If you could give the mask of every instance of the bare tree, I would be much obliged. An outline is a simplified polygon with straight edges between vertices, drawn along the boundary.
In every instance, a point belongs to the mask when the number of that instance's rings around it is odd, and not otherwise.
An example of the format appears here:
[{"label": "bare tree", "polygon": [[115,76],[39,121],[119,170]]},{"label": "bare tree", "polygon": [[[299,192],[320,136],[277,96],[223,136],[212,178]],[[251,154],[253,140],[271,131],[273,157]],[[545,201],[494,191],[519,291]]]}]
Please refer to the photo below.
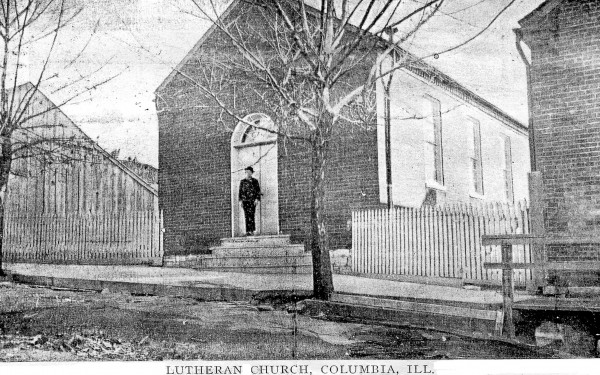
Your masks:
[{"label": "bare tree", "polygon": [[[1,46],[0,87],[0,275],[4,275],[2,268],[2,235],[4,228],[5,195],[11,174],[20,173],[14,170],[14,162],[19,159],[34,158],[48,162],[67,162],[81,157],[85,160],[85,150],[94,151],[91,140],[80,132],[65,131],[64,124],[57,124],[48,120],[49,114],[82,95],[114,78],[116,75],[93,81],[92,76],[100,71],[105,65],[88,73],[78,73],[69,79],[56,79],[78,62],[91,39],[70,59],[65,60],[65,55],[58,53],[59,37],[66,27],[70,26],[83,10],[76,1],[64,0],[0,0],[0,42]],[[39,107],[40,87],[53,81],[54,92],[64,92],[65,99],[53,107]],[[34,71],[24,62],[34,49],[41,56]],[[63,64],[59,67],[51,67],[58,62]]]},{"label": "bare tree", "polygon": [[[327,300],[333,289],[327,231],[325,223],[325,181],[331,141],[336,131],[354,126],[365,126],[373,122],[375,114],[375,85],[398,69],[417,63],[425,56],[417,57],[402,49],[402,45],[416,37],[419,30],[443,10],[445,0],[404,1],[400,0],[323,0],[310,6],[304,0],[241,0],[244,8],[253,11],[223,15],[219,2],[212,0],[191,0],[194,6],[192,13],[210,21],[232,47],[223,46],[223,52],[208,56],[196,56],[195,63],[201,66],[200,72],[191,72],[180,68],[177,72],[195,87],[199,94],[213,101],[222,111],[223,116],[244,122],[243,116],[222,97],[223,88],[232,83],[233,76],[244,77],[235,82],[239,90],[250,90],[271,113],[276,115],[277,129],[264,129],[287,139],[306,144],[311,154],[311,218],[310,245],[313,262],[314,297]],[[450,51],[472,40],[485,30],[481,30],[477,35],[445,50]],[[164,106],[169,106],[169,98],[159,98]],[[485,29],[498,18],[497,13]],[[500,13],[513,4],[512,0]]]}]

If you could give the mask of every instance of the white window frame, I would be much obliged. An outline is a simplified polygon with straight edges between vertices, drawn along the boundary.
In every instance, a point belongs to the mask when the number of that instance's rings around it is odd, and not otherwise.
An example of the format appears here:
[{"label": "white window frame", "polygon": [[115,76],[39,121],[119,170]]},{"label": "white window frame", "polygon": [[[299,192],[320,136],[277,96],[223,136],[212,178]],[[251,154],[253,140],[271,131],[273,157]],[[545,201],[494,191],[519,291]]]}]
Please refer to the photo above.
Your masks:
[{"label": "white window frame", "polygon": [[508,203],[514,203],[514,181],[512,163],[513,165],[512,154],[512,144],[510,136],[503,134],[501,136],[501,149],[503,153],[502,157],[503,163],[502,167],[505,197]]},{"label": "white window frame", "polygon": [[470,140],[472,149],[470,156],[471,186],[471,197],[482,197],[485,195],[485,191],[483,167],[483,155],[481,141],[481,122],[478,120],[469,116],[468,121],[472,136]]},{"label": "white window frame", "polygon": [[431,145],[433,149],[433,164],[432,168],[434,176],[426,175],[426,186],[440,190],[445,190],[444,183],[443,152],[443,133],[442,110],[442,105],[440,100],[430,95],[425,95],[424,98],[426,99],[428,108],[427,112],[427,125],[432,127],[433,135],[433,139],[429,139],[428,137],[424,137],[425,148],[425,152],[431,152]]}]

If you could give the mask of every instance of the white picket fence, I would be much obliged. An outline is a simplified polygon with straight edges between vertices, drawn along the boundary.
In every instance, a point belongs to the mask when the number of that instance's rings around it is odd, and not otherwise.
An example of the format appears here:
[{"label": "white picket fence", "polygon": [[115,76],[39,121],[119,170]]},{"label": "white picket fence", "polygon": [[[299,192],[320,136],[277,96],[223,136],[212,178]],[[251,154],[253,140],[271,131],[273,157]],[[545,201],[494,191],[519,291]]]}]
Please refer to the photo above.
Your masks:
[{"label": "white picket fence", "polygon": [[161,265],[163,256],[161,233],[161,218],[156,211],[141,211],[122,213],[70,213],[63,215],[43,215],[27,213],[23,214],[15,211],[6,211],[3,239],[3,260],[9,262],[22,262],[68,264],[150,264]]},{"label": "white picket fence", "polygon": [[[501,262],[500,246],[481,246],[481,235],[529,233],[529,211],[526,201],[515,205],[503,205],[497,204],[478,207],[463,205],[438,207],[378,209],[356,211],[352,212],[352,271],[365,274],[398,275],[461,279],[468,283],[481,284],[501,284],[501,270],[486,270],[483,266],[484,262]],[[531,262],[529,245],[514,246],[514,262]],[[526,281],[531,279],[531,272],[527,270],[515,270],[515,284],[524,286]]]}]

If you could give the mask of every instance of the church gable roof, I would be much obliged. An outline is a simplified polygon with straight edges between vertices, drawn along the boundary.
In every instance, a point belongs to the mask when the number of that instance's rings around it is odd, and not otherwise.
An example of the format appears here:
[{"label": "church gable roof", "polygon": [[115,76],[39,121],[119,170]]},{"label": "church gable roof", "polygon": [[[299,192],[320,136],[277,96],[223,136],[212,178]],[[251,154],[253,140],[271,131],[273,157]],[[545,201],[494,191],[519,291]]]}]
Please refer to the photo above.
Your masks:
[{"label": "church gable roof", "polygon": [[[405,53],[413,57],[411,64],[403,69],[418,75],[434,84],[502,121],[506,124],[523,132],[528,128],[522,123],[504,112],[496,106],[465,87],[455,80],[446,74],[414,56],[403,49],[401,53]],[[219,27],[213,24],[194,46],[184,58],[154,92],[157,94],[164,90],[175,78],[184,66],[191,60],[204,44],[216,30]],[[234,0],[219,18],[223,19],[229,16],[235,8],[243,2],[243,0]],[[307,6],[310,11],[318,12],[314,8]],[[554,1],[548,1],[549,4]],[[387,43],[383,39],[382,42]]]}]

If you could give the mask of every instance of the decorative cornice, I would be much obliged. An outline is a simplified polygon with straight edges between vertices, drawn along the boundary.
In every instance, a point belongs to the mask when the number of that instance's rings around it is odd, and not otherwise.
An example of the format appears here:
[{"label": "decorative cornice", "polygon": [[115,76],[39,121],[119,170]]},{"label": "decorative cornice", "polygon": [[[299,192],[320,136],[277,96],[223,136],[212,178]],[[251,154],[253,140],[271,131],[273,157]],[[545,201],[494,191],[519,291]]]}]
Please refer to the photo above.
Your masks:
[{"label": "decorative cornice", "polygon": [[473,92],[464,87],[444,73],[433,67],[421,61],[411,61],[404,69],[420,77],[426,81],[444,89],[456,97],[476,107],[484,112],[508,125],[515,130],[528,135],[528,128],[519,121],[510,116],[494,105]]}]

